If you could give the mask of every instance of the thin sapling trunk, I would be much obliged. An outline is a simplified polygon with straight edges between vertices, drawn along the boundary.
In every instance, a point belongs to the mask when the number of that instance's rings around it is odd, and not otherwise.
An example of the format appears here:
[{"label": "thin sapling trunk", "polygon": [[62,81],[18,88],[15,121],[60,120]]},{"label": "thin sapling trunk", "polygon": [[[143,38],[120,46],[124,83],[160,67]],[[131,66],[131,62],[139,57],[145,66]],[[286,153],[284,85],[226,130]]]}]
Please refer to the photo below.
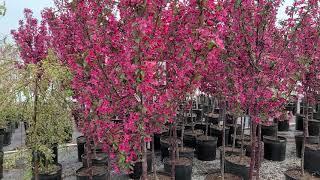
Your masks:
[{"label": "thin sapling trunk", "polygon": [[225,159],[225,124],[226,108],[226,103],[224,100],[222,103],[222,115],[221,113],[222,117],[221,118],[223,126],[222,141],[222,157],[221,161],[222,159],[221,166],[221,172],[222,180],[224,180],[224,175]]},{"label": "thin sapling trunk", "polygon": [[251,127],[251,158],[249,174],[249,179],[253,179],[254,170],[255,166],[255,162],[256,148],[255,149],[256,145],[256,137],[257,123],[253,122],[251,117],[250,117],[252,129]]}]

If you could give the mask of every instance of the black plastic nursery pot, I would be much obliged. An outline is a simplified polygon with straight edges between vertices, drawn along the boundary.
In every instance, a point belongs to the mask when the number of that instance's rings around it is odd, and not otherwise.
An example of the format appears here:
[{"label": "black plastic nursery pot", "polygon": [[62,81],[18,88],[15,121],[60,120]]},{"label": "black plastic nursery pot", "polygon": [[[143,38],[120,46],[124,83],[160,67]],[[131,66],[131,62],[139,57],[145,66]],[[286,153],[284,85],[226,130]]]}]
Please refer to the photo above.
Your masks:
[{"label": "black plastic nursery pot", "polygon": [[318,120],[309,120],[308,122],[308,126],[309,136],[318,136],[320,131],[320,121]]},{"label": "black plastic nursery pot", "polygon": [[313,119],[320,120],[320,111],[316,113],[313,113]]},{"label": "black plastic nursery pot", "polygon": [[[192,162],[190,159],[186,158],[178,158],[180,159],[176,159],[175,164],[175,179],[178,180],[192,180]],[[171,173],[172,162],[169,158],[165,158],[167,159],[164,159],[164,168],[165,172],[170,173]]]},{"label": "black plastic nursery pot", "polygon": [[[205,134],[206,130],[206,123],[196,123],[195,125],[195,129],[200,130],[202,130]],[[209,131],[209,124],[208,126],[208,133]]]},{"label": "black plastic nursery pot", "polygon": [[[222,176],[220,172],[216,172],[218,173],[213,173],[206,175],[205,180],[222,180]],[[244,179],[240,176],[235,175],[230,173],[224,173],[224,180],[242,180]]]},{"label": "black plastic nursery pot", "polygon": [[[193,161],[194,156],[195,152],[195,149],[193,148],[187,147],[183,146],[185,147],[179,147],[178,149],[179,153],[179,157],[182,157],[187,158]],[[169,156],[171,159],[172,151],[170,151],[170,156]]]},{"label": "black plastic nursery pot", "polygon": [[129,177],[132,179],[140,179],[140,178],[142,174],[142,162],[140,161],[138,161],[134,163],[132,173],[129,174]]},{"label": "black plastic nursery pot", "polygon": [[3,164],[4,152],[2,151],[0,151],[0,179],[4,178],[3,177]]},{"label": "black plastic nursery pot", "polygon": [[58,144],[54,144],[56,145],[53,145],[51,149],[53,153],[53,163],[58,164]]},{"label": "black plastic nursery pot", "polygon": [[197,158],[202,161],[211,161],[215,159],[216,159],[216,154],[217,142],[218,138],[217,137],[207,136],[201,136],[197,137],[197,147],[196,145]]},{"label": "black plastic nursery pot", "polygon": [[160,150],[161,145],[160,140],[161,137],[164,136],[169,136],[169,131],[164,131],[158,134],[154,134],[154,146],[155,150]]},{"label": "black plastic nursery pot", "polygon": [[83,155],[85,151],[85,147],[86,139],[84,136],[80,136],[76,138],[77,144],[78,157],[78,161],[81,162],[82,160],[81,156]]},{"label": "black plastic nursery pot", "polygon": [[10,145],[12,140],[12,128],[8,126],[5,130],[4,135],[3,145],[6,146]]},{"label": "black plastic nursery pot", "polygon": [[[161,157],[162,161],[165,157],[169,157],[170,153],[169,151],[170,143],[170,137],[166,136],[162,136],[160,140],[161,147],[160,148],[161,153]],[[182,143],[180,139],[176,139],[176,144],[177,142],[180,147]]]},{"label": "black plastic nursery pot", "polygon": [[318,178],[306,171],[305,170],[303,177],[301,173],[301,168],[291,168],[284,172],[285,178],[285,180],[313,180],[320,179],[320,178]]},{"label": "black plastic nursery pot", "polygon": [[[303,135],[297,135],[295,136],[296,150],[296,156],[299,158],[301,158],[301,154],[303,139]],[[306,144],[318,144],[319,137],[317,136],[310,136],[306,137]]]},{"label": "black plastic nursery pot", "polygon": [[316,174],[318,176],[320,176],[320,148],[318,144],[314,145],[309,145],[309,144],[305,146],[304,163],[304,168],[311,173]]},{"label": "black plastic nursery pot", "polygon": [[[93,166],[107,166],[108,162],[108,157],[106,153],[98,152],[96,153],[92,153],[91,156],[91,161]],[[87,167],[88,163],[87,165],[87,154],[83,154],[81,157],[82,159],[83,167]]]},{"label": "black plastic nursery pot", "polygon": [[208,123],[214,124],[218,124],[219,122],[219,114],[209,113],[210,114],[206,114],[205,117]]},{"label": "black plastic nursery pot", "polygon": [[20,122],[16,121],[15,124],[15,129],[18,129],[20,124]]},{"label": "black plastic nursery pot", "polygon": [[268,160],[278,161],[282,161],[285,160],[286,148],[286,143],[287,141],[285,137],[282,137],[278,136],[278,138],[269,136],[264,136],[263,143],[264,141],[264,158]]},{"label": "black plastic nursery pot", "polygon": [[261,125],[261,138],[262,140],[264,136],[276,136],[277,131],[278,127],[277,123],[273,123],[270,125]]},{"label": "black plastic nursery pot", "polygon": [[196,148],[197,142],[196,140],[197,138],[198,137],[202,135],[203,135],[203,131],[201,130],[197,130],[191,131],[193,130],[189,130],[185,132],[184,135],[183,142],[185,146],[193,148]]},{"label": "black plastic nursery pot", "polygon": [[290,125],[289,126],[289,121],[287,120],[282,120],[284,121],[279,121],[277,122],[278,126],[278,131],[289,131]]},{"label": "black plastic nursery pot", "polygon": [[242,130],[241,129],[239,125],[230,124],[226,124],[226,126],[230,129],[229,131],[228,138],[228,142],[231,146],[233,142],[233,137],[235,130],[237,131],[236,134],[239,135],[240,135]]},{"label": "black plastic nursery pot", "polygon": [[[236,147],[234,148],[227,146],[225,148],[225,157],[233,155],[238,156],[240,156],[242,152],[240,148],[236,148]],[[220,168],[222,165],[222,155],[223,147],[220,147],[218,148],[220,152]],[[244,156],[246,152],[246,151],[244,148],[243,150]]]},{"label": "black plastic nursery pot", "polygon": [[[76,176],[77,180],[105,180],[107,179],[107,167],[103,166],[93,166],[89,168],[83,167],[79,168],[76,172]],[[92,179],[91,178],[92,176]]]},{"label": "black plastic nursery pot", "polygon": [[[221,126],[214,125],[210,126],[210,134],[211,136],[218,137],[217,143],[217,147],[218,147],[222,146],[222,142],[223,130],[222,126]],[[227,126],[225,129],[225,144],[228,144],[229,130],[230,130]]]},{"label": "black plastic nursery pot", "polygon": [[148,174],[148,180],[171,180],[171,178],[170,173],[160,172],[156,172],[156,176],[155,178],[154,173],[152,173]]},{"label": "black plastic nursery pot", "polygon": [[225,172],[233,174],[240,176],[245,180],[249,180],[249,170],[250,158],[245,156],[244,156],[241,158],[240,156],[230,155],[231,156],[226,156],[225,161]]},{"label": "black plastic nursery pot", "polygon": [[[42,173],[41,171],[38,175],[38,179],[41,180],[62,180],[62,165],[60,164],[56,164],[56,168],[50,172]],[[35,178],[33,175],[32,180],[36,179]]]},{"label": "black plastic nursery pot", "polygon": [[297,114],[295,120],[295,126],[296,130],[303,131],[303,123],[304,115],[300,114]]},{"label": "black plastic nursery pot", "polygon": [[3,151],[4,142],[4,138],[5,134],[4,136],[5,132],[5,129],[0,129],[0,151]]}]

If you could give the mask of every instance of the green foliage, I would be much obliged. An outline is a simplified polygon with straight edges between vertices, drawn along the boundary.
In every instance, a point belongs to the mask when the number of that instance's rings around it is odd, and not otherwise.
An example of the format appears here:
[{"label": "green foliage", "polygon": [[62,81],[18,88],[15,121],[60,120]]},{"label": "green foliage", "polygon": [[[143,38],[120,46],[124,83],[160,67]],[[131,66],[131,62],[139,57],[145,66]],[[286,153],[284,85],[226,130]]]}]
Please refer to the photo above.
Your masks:
[{"label": "green foliage", "polygon": [[[0,125],[4,126],[9,121],[15,121],[23,119],[28,125],[26,141],[26,147],[22,148],[19,158],[25,159],[31,167],[32,152],[36,152],[42,156],[45,160],[41,160],[39,165],[40,171],[47,171],[51,169],[52,155],[52,145],[65,143],[65,140],[69,138],[70,130],[72,131],[71,110],[71,101],[72,91],[70,87],[71,75],[67,68],[60,63],[52,51],[49,52],[47,58],[43,60],[38,64],[33,64],[25,65],[19,60],[17,47],[4,43],[0,47]],[[37,83],[38,99],[36,105],[36,121],[34,121],[35,103],[35,88]]]},{"label": "green foliage", "polygon": [[20,118],[22,109],[22,105],[19,99],[19,92],[22,86],[21,81],[22,74],[21,70],[17,68],[18,60],[18,51],[16,47],[12,45],[2,42],[0,45],[0,55],[1,53],[0,60],[0,126],[4,126],[8,121],[18,121]]},{"label": "green foliage", "polygon": [[[24,117],[29,124],[28,134],[26,143],[29,148],[44,155],[48,160],[52,159],[51,154],[51,148],[53,144],[63,144],[69,135],[69,131],[72,126],[71,117],[71,111],[70,107],[71,103],[68,99],[72,95],[69,87],[71,76],[67,68],[60,64],[53,52],[49,52],[49,56],[40,63],[42,64],[31,64],[26,67],[26,72],[24,78],[27,81],[31,83],[24,87],[23,94],[26,99],[24,103],[25,105]],[[36,122],[33,118],[34,116],[35,86],[37,83],[38,97],[36,115]]]}]

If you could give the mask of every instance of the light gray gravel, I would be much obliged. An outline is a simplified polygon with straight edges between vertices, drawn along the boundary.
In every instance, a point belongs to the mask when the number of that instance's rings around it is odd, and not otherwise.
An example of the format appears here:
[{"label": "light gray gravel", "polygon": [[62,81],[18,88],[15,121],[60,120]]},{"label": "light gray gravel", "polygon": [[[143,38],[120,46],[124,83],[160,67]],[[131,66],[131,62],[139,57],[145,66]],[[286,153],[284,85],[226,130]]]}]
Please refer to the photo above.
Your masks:
[{"label": "light gray gravel", "polygon": [[[260,172],[260,179],[265,180],[283,180],[284,178],[283,172],[288,168],[294,166],[298,166],[301,160],[295,157],[295,149],[294,134],[298,133],[291,128],[292,130],[288,132],[279,132],[279,135],[287,137],[287,143],[286,160],[282,162],[275,162],[264,160],[261,167]],[[75,173],[76,170],[81,167],[81,163],[77,161],[77,150],[76,146],[72,146],[68,147],[64,147],[59,150],[59,161],[63,167],[63,180],[76,180]],[[220,167],[219,156],[219,151],[217,151],[217,159],[213,161],[205,162],[194,159],[193,174],[192,180],[203,180],[207,172],[212,171],[218,171]],[[11,169],[4,171],[4,180],[17,180],[24,179],[24,169]],[[6,151],[15,149],[17,147],[23,144],[24,135],[23,137],[24,132],[23,128],[19,128],[15,132],[12,145],[5,147]],[[162,171],[163,166],[160,160],[160,154],[158,151],[156,161],[157,169]],[[73,143],[75,143],[75,138],[80,135],[76,130],[73,139]]]}]

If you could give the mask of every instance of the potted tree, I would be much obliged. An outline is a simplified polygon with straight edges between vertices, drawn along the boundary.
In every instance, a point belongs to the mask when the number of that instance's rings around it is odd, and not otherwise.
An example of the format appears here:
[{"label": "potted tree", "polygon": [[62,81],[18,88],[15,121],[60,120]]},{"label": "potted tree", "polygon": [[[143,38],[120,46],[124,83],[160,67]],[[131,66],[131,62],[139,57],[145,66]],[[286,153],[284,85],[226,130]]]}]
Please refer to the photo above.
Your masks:
[{"label": "potted tree", "polygon": [[24,152],[29,153],[31,162],[32,175],[34,179],[45,179],[49,177],[55,179],[61,179],[62,169],[61,165],[57,163],[57,147],[59,143],[64,143],[67,136],[65,129],[71,126],[70,117],[71,112],[68,107],[68,98],[71,95],[68,86],[71,77],[66,67],[60,64],[54,53],[48,50],[49,45],[45,26],[43,22],[39,25],[37,19],[33,18],[31,10],[25,9],[24,13],[25,17],[25,21],[21,21],[18,30],[12,32],[14,38],[19,49],[22,61],[14,67],[21,72],[21,78],[19,84],[21,88],[14,91],[21,93],[24,98],[23,102],[24,108],[23,116],[28,123],[29,127],[27,131],[26,146],[28,150]]}]

